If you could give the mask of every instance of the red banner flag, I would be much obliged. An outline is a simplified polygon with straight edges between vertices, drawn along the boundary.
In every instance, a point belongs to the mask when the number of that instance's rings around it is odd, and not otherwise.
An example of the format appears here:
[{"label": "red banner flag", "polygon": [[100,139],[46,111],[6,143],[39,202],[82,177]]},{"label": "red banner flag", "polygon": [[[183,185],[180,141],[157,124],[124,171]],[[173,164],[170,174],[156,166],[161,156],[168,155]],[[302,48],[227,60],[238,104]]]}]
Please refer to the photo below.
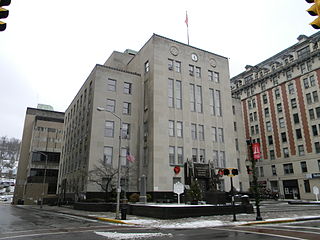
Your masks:
[{"label": "red banner flag", "polygon": [[186,17],[185,22],[188,28],[188,15],[186,11]]},{"label": "red banner flag", "polygon": [[261,158],[260,145],[260,143],[252,143],[252,148],[253,156],[254,160],[257,160]]}]

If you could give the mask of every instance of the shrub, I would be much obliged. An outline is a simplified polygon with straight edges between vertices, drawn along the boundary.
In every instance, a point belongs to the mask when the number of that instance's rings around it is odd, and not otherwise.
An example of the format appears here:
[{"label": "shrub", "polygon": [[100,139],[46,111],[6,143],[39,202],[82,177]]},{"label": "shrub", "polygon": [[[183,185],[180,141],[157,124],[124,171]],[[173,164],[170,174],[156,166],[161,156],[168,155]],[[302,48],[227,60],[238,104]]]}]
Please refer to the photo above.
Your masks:
[{"label": "shrub", "polygon": [[140,195],[138,193],[134,193],[130,195],[129,198],[129,202],[138,202],[139,200]]}]

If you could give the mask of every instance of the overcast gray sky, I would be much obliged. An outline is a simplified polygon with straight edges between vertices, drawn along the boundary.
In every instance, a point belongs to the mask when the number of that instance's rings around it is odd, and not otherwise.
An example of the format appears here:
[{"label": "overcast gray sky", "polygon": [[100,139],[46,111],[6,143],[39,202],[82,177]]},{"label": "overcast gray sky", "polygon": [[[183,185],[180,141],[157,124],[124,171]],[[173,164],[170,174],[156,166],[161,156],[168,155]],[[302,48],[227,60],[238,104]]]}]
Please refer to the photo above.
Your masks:
[{"label": "overcast gray sky", "polygon": [[0,136],[16,137],[21,139],[26,107],[35,107],[40,103],[52,105],[56,111],[65,111],[67,107],[91,71],[95,64],[103,64],[113,50],[122,51],[129,49],[139,50],[143,45],[154,33],[182,42],[187,43],[185,16],[187,9],[189,18],[190,45],[224,56],[229,58],[231,77],[244,70],[245,65],[255,65],[282,50],[296,43],[298,35],[303,34],[308,36],[316,32],[309,24],[314,19],[305,10],[312,5],[302,0],[231,0],[226,1],[216,0],[163,0],[159,1],[145,0],[119,0],[115,1],[101,0],[35,0],[31,1],[19,0],[14,0],[7,8],[10,12],[9,17],[4,20],[7,24],[7,28],[4,32],[0,32],[0,81],[1,85],[0,104]]}]

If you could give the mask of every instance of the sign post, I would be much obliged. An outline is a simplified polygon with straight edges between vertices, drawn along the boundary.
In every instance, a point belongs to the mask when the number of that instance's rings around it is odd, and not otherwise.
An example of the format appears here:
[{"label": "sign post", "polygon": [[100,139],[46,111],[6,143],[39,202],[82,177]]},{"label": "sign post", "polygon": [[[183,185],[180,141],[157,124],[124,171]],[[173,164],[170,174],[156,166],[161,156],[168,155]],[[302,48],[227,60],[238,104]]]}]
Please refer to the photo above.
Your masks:
[{"label": "sign post", "polygon": [[316,196],[316,201],[320,201],[318,199],[319,192],[319,188],[316,186],[313,187],[313,192]]},{"label": "sign post", "polygon": [[174,184],[174,194],[175,192],[178,196],[178,204],[180,204],[180,193],[181,195],[184,191],[184,184],[180,183],[182,182],[178,182]]}]

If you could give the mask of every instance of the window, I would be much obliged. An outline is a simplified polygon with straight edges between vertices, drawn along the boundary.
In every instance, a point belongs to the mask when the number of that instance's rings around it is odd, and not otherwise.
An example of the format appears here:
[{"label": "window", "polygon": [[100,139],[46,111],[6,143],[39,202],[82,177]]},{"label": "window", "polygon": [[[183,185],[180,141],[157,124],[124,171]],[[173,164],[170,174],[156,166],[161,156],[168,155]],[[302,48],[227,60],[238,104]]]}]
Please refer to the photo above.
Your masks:
[{"label": "window", "polygon": [[259,134],[259,126],[257,125],[255,125],[255,128],[256,134]]},{"label": "window", "polygon": [[113,148],[111,147],[105,146],[104,149],[104,164],[109,165],[113,164],[112,163],[113,152]]},{"label": "window", "polygon": [[113,137],[114,135],[114,122],[112,121],[105,121],[105,127],[104,136],[107,137]]},{"label": "window", "polygon": [[196,140],[197,138],[197,133],[196,124],[191,124],[191,136],[193,140]]},{"label": "window", "polygon": [[299,156],[301,156],[305,155],[304,146],[302,145],[298,145],[298,152]]},{"label": "window", "polygon": [[284,149],[283,147],[283,152],[284,158],[288,158],[289,156],[289,151],[287,147],[285,147]]},{"label": "window", "polygon": [[270,108],[266,108],[264,109],[265,117],[269,117],[270,116],[269,109]]},{"label": "window", "polygon": [[262,97],[263,99],[263,103],[266,104],[268,103],[268,99],[266,94],[265,93]]},{"label": "window", "polygon": [[301,129],[296,129],[296,135],[297,139],[301,139],[302,137],[302,133]]},{"label": "window", "polygon": [[196,108],[195,99],[195,88],[194,84],[190,84],[190,110],[193,112],[195,112]]},{"label": "window", "polygon": [[298,113],[294,113],[293,116],[294,123],[297,124],[299,123],[299,117]]},{"label": "window", "polygon": [[284,118],[280,117],[282,118],[279,118],[279,126],[280,128],[284,128],[285,127],[285,123]]},{"label": "window", "polygon": [[296,98],[292,98],[294,99],[291,99],[291,105],[292,109],[298,108],[297,107],[297,105]]},{"label": "window", "polygon": [[121,161],[121,166],[126,166],[128,165],[127,156],[127,150],[128,152],[127,148],[121,148],[121,154],[120,159],[121,157],[120,163]]},{"label": "window", "polygon": [[219,77],[219,73],[217,72],[213,72],[213,81],[217,83],[221,82],[220,81]]},{"label": "window", "polygon": [[276,88],[274,92],[275,94],[275,98],[278,99],[280,98],[280,93],[279,88]]},{"label": "window", "polygon": [[176,108],[178,109],[182,109],[182,88],[181,81],[177,80],[175,86],[176,86],[175,90],[176,98]]},{"label": "window", "polygon": [[201,78],[201,68],[199,67],[195,67],[196,72],[196,76],[197,78]]},{"label": "window", "polygon": [[170,165],[174,165],[175,163],[175,147],[173,146],[169,146],[169,163]]},{"label": "window", "polygon": [[202,140],[203,142],[204,138],[204,126],[202,125],[198,125],[198,132],[199,140]]},{"label": "window", "polygon": [[309,180],[304,180],[304,185],[305,191],[306,193],[310,193],[311,191],[310,183]]},{"label": "window", "polygon": [[209,70],[208,71],[208,79],[211,81],[213,81],[213,71]]},{"label": "window", "polygon": [[320,152],[320,143],[319,142],[315,142],[314,144],[315,148],[315,151],[318,155]]},{"label": "window", "polygon": [[225,151],[220,151],[219,154],[219,161],[220,163],[219,164],[221,168],[225,168],[226,166],[226,164]]},{"label": "window", "polygon": [[123,139],[130,139],[130,124],[128,123],[122,123],[122,134],[121,134]]},{"label": "window", "polygon": [[277,175],[276,168],[276,166],[274,165],[271,166],[272,171],[272,175],[275,176]]},{"label": "window", "polygon": [[168,132],[170,137],[173,137],[174,135],[175,130],[174,129],[174,121],[170,120],[169,121]]},{"label": "window", "polygon": [[183,147],[177,147],[177,156],[178,164],[181,165],[183,164]]},{"label": "window", "polygon": [[108,91],[112,91],[115,92],[116,90],[116,80],[112,79],[108,79],[107,82],[107,89]]},{"label": "window", "polygon": [[301,64],[300,65],[300,69],[302,74],[306,72],[306,65],[307,64],[303,63]]},{"label": "window", "polygon": [[189,65],[189,74],[190,76],[194,76],[194,66],[193,65]]},{"label": "window", "polygon": [[317,136],[318,134],[317,125],[312,125],[312,130],[313,136]]},{"label": "window", "polygon": [[234,105],[233,104],[232,109],[233,115],[235,115],[236,114],[236,110]]},{"label": "window", "polygon": [[300,162],[300,164],[302,173],[308,172],[307,167],[307,165],[306,161],[304,161]]},{"label": "window", "polygon": [[197,112],[201,113],[203,112],[202,99],[202,87],[200,86],[196,86],[196,108]]},{"label": "window", "polygon": [[272,122],[268,121],[266,123],[266,129],[268,132],[272,131],[271,123]]},{"label": "window", "polygon": [[217,116],[222,116],[222,109],[221,98],[221,94],[220,90],[215,90],[215,95],[214,93],[215,97],[214,95],[215,99],[214,101],[215,103],[215,111]]},{"label": "window", "polygon": [[313,102],[318,102],[319,100],[317,91],[313,91],[312,94],[313,98]]},{"label": "window", "polygon": [[315,86],[316,84],[315,78],[313,74],[312,76],[309,77],[310,84],[311,86]]},{"label": "window", "polygon": [[262,166],[260,168],[260,177],[264,177],[264,170]]},{"label": "window", "polygon": [[212,136],[213,142],[217,142],[217,131],[216,127],[212,127],[211,130],[212,128]]},{"label": "window", "polygon": [[168,79],[168,106],[172,108],[174,107],[174,81],[173,79]]},{"label": "window", "polygon": [[144,65],[145,73],[148,73],[150,69],[150,66],[149,61],[146,61]]},{"label": "window", "polygon": [[124,82],[124,93],[127,94],[131,94],[132,90],[132,84],[130,83]]},{"label": "window", "polygon": [[181,71],[181,62],[177,61],[175,61],[175,71],[180,73]]},{"label": "window", "polygon": [[[304,78],[303,80],[304,88],[307,89],[309,88],[309,82],[308,78]],[[302,70],[302,69],[301,68],[301,70]]]},{"label": "window", "polygon": [[295,92],[294,85],[295,84],[292,83],[288,84],[288,90],[289,94],[294,94]]},{"label": "window", "polygon": [[317,118],[319,119],[320,117],[320,107],[316,107],[318,108],[315,108]]},{"label": "window", "polygon": [[237,122],[234,122],[233,124],[234,126],[234,130],[236,133],[237,129]]},{"label": "window", "polygon": [[311,93],[307,93],[309,94],[306,94],[307,104],[312,104],[312,100]]},{"label": "window", "polygon": [[177,132],[177,137],[182,138],[183,136],[183,123],[181,121],[177,121],[177,126],[176,124]]},{"label": "window", "polygon": [[284,174],[293,174],[294,173],[293,168],[293,167],[292,163],[288,163],[290,164],[283,164]]},{"label": "window", "polygon": [[205,149],[200,149],[199,151],[200,163],[205,163]]},{"label": "window", "polygon": [[282,113],[282,104],[280,103],[277,104],[277,109],[278,113]]},{"label": "window", "polygon": [[251,135],[255,134],[254,133],[254,126],[251,126]]},{"label": "window", "polygon": [[131,113],[131,103],[127,102],[123,102],[123,114],[128,115],[132,114]]},{"label": "window", "polygon": [[210,111],[211,115],[215,115],[215,100],[214,89],[209,88],[211,89],[209,89],[210,95],[210,99],[209,97],[210,103],[209,101]]},{"label": "window", "polygon": [[286,132],[282,132],[281,134],[281,138],[283,143],[287,142],[287,139]]},{"label": "window", "polygon": [[224,137],[223,128],[218,128],[218,136],[219,142],[223,143],[224,141]]},{"label": "window", "polygon": [[297,51],[297,54],[298,58],[302,58],[308,56],[308,55],[310,52],[310,47],[308,46],[306,47],[305,47]]},{"label": "window", "polygon": [[111,99],[107,99],[107,105],[106,110],[109,112],[113,112],[114,114],[115,110],[115,100]]},{"label": "window", "polygon": [[174,62],[172,59],[168,59],[168,70],[172,71],[173,70]]},{"label": "window", "polygon": [[288,69],[290,70],[286,71],[286,75],[287,79],[291,79],[292,77],[292,69]]},{"label": "window", "polygon": [[[218,151],[217,150],[213,150],[213,164],[215,168],[218,168],[219,166],[219,158]],[[320,163],[319,164],[319,170],[320,168]],[[318,161],[320,162],[320,160]]]},{"label": "window", "polygon": [[273,145],[273,137],[272,136],[268,136],[268,143],[269,145]]},{"label": "window", "polygon": [[309,109],[309,114],[310,120],[314,120],[315,118],[315,116],[314,109]]},{"label": "window", "polygon": [[237,138],[235,140],[235,145],[236,151],[239,151],[239,142]]},{"label": "window", "polygon": [[318,169],[320,172],[320,160],[317,161],[318,165]]},{"label": "window", "polygon": [[197,153],[197,149],[196,148],[192,148],[192,160],[193,162],[197,162],[198,157]]},{"label": "window", "polygon": [[271,150],[269,151],[270,155],[270,160],[274,160],[275,158],[275,154],[274,150]]}]

